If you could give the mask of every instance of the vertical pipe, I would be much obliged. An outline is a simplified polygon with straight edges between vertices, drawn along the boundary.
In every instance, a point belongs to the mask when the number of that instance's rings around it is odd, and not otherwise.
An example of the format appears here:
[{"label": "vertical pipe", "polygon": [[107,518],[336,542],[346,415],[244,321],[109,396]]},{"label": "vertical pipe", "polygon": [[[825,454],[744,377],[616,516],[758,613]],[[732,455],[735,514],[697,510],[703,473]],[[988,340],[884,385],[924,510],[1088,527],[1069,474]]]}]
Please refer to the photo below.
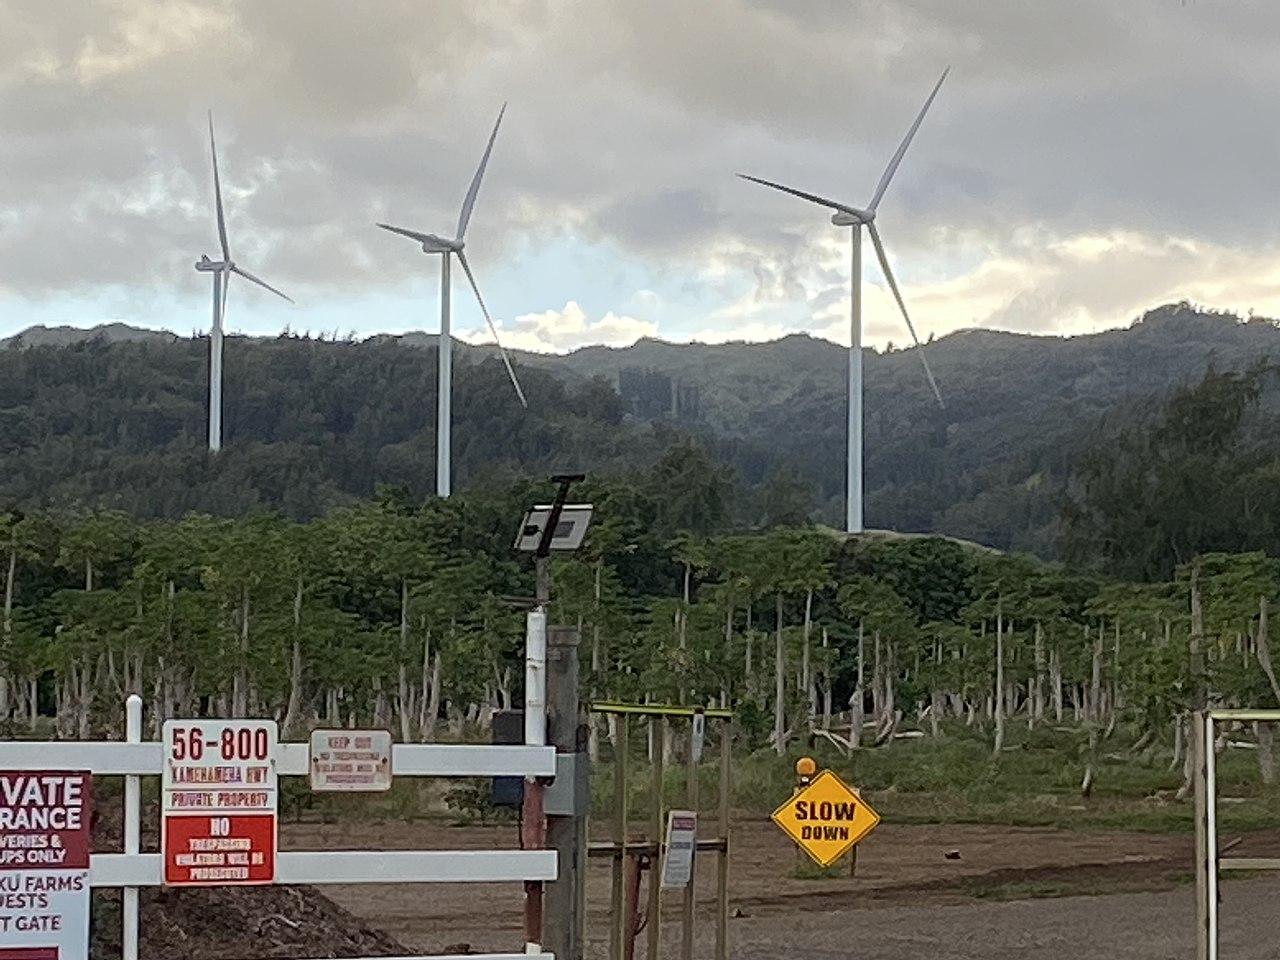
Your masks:
[{"label": "vertical pipe", "polygon": [[525,699],[524,724],[526,745],[546,746],[546,669],[547,647],[547,615],[544,607],[538,606],[527,613],[525,665]]},{"label": "vertical pipe", "polygon": [[652,776],[653,811],[651,821],[651,829],[655,854],[650,869],[647,914],[648,929],[646,943],[646,960],[657,960],[659,950],[661,926],[661,875],[664,858],[663,844],[664,838],[664,769],[665,751],[661,748],[665,738],[666,717],[658,716],[649,719],[651,742],[656,745],[653,751]]},{"label": "vertical pipe", "polygon": [[213,287],[213,316],[210,330],[208,404],[208,446],[211,453],[220,452],[222,437],[222,378],[223,354],[222,305],[223,275],[221,271],[216,270],[211,272]]},{"label": "vertical pipe", "polygon": [[1214,722],[1210,713],[1206,712],[1204,716],[1204,744],[1206,820],[1206,871],[1208,960],[1218,960],[1219,952],[1218,921],[1218,866],[1216,804],[1216,754],[1214,746]]},{"label": "vertical pipe", "polygon": [[[126,775],[124,787],[124,817],[123,828],[124,854],[135,855],[140,852],[140,778],[136,775]],[[138,932],[139,928],[138,888],[134,886],[125,886],[122,891],[122,960],[138,960],[139,946]],[[126,741],[130,743],[141,743],[142,729],[142,698],[135,693],[126,699]]]},{"label": "vertical pipe", "polygon": [[[697,849],[696,825],[690,857],[690,876],[684,892],[681,937],[680,960],[691,960],[693,945]],[[694,748],[693,725],[691,721],[687,763],[687,795],[688,809],[695,814],[695,825],[699,806],[699,770]]]},{"label": "vertical pipe", "polygon": [[861,285],[862,281],[861,254],[862,225],[858,222],[852,226],[851,243],[851,342],[849,354],[848,380],[847,481],[846,493],[847,505],[847,533],[861,533],[863,528],[863,387],[861,314],[862,310]]},{"label": "vertical pipe", "polygon": [[451,252],[442,254],[441,265],[441,328],[438,341],[437,408],[437,438],[436,479],[437,495],[443,499],[451,495],[451,422],[452,356],[450,295],[451,291]]},{"label": "vertical pipe", "polygon": [[1207,874],[1206,870],[1208,858],[1207,809],[1205,774],[1205,733],[1207,720],[1202,712],[1197,711],[1189,716],[1187,721],[1191,735],[1187,749],[1193,752],[1192,761],[1192,779],[1194,790],[1195,832],[1196,928],[1197,960],[1209,960],[1209,915]]},{"label": "vertical pipe", "polygon": [[719,832],[722,846],[719,852],[717,883],[717,923],[715,947],[715,960],[728,960],[729,880],[730,830],[729,822],[731,805],[731,761],[732,725],[728,718],[721,722],[721,754],[719,816]]},{"label": "vertical pipe", "polygon": [[624,912],[624,865],[627,845],[626,772],[628,748],[628,714],[617,714],[615,723],[616,737],[614,756],[614,812],[613,837],[616,847],[613,857],[610,914],[610,944],[609,955],[612,960],[623,960],[623,947],[626,930]]}]

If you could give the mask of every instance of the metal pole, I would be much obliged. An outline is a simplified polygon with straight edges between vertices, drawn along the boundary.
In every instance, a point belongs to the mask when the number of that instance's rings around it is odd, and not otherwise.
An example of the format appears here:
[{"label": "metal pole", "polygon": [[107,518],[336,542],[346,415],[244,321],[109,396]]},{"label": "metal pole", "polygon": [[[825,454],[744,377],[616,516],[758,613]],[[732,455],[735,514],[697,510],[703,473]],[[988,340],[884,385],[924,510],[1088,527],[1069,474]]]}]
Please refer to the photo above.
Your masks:
[{"label": "metal pole", "polygon": [[614,809],[613,838],[617,848],[613,857],[610,914],[610,940],[609,955],[612,960],[623,960],[623,947],[626,928],[623,867],[626,855],[627,839],[627,802],[626,773],[628,746],[628,715],[620,714],[615,719],[616,739],[614,753]]},{"label": "metal pole", "polygon": [[222,272],[214,270],[212,274],[213,292],[213,316],[210,334],[208,409],[208,444],[210,452],[215,453],[220,452],[222,437],[222,398],[223,336],[221,312],[222,288]]},{"label": "metal pole", "polygon": [[851,342],[849,354],[848,379],[847,482],[847,533],[861,533],[863,528],[863,387],[861,314],[862,310],[861,284],[862,280],[861,261],[862,224],[857,223],[852,226],[851,249]]},{"label": "metal pole", "polygon": [[567,815],[552,814],[547,817],[547,846],[557,852],[558,877],[545,885],[544,945],[557,959],[574,960],[581,955],[576,914],[580,871],[585,868],[585,851],[580,845],[580,823],[587,813],[579,804],[579,799],[585,802],[584,778],[586,774],[585,729],[579,714],[579,633],[574,627],[550,627],[548,643],[547,676],[548,723],[551,741],[559,754],[573,757],[574,795],[574,813]]},{"label": "metal pole", "polygon": [[1209,960],[1209,896],[1207,878],[1208,848],[1206,784],[1204,774],[1206,769],[1205,758],[1205,742],[1206,722],[1204,714],[1198,711],[1191,716],[1192,742],[1188,747],[1194,751],[1192,775],[1194,789],[1196,909],[1197,917],[1196,928],[1197,960]]},{"label": "metal pole", "polygon": [[[123,842],[125,855],[137,855],[140,850],[140,778],[136,775],[126,775],[124,787],[124,805]],[[138,890],[137,886],[124,886],[122,893],[122,960],[137,960],[139,952],[139,921]],[[139,743],[142,738],[142,698],[135,693],[126,699],[126,742]]]},{"label": "metal pole", "polygon": [[[695,906],[696,864],[696,827],[693,848],[690,853],[690,876],[684,892],[681,938],[681,960],[691,960],[693,947],[693,929]],[[691,721],[687,763],[687,785],[688,809],[697,815],[699,804],[699,770],[694,748],[693,725]]]},{"label": "metal pole", "polygon": [[724,719],[721,723],[721,758],[719,812],[719,830],[722,847],[719,853],[717,883],[717,923],[715,949],[715,960],[728,960],[729,881],[730,819],[731,799],[731,760],[732,726],[730,721]]},{"label": "metal pole", "polygon": [[547,744],[547,695],[548,687],[547,664],[548,649],[547,632],[547,615],[544,608],[540,606],[529,611],[527,615],[525,663],[526,667],[524,725],[526,745],[543,746]]},{"label": "metal pole", "polygon": [[452,381],[451,358],[452,352],[450,306],[451,284],[451,253],[446,252],[441,259],[441,327],[438,342],[437,427],[436,485],[438,497],[447,498],[451,493],[451,395]]},{"label": "metal pole", "polygon": [[[546,745],[546,634],[546,605],[549,599],[549,558],[540,555],[536,560],[539,605],[529,612],[527,619],[525,708],[524,715],[526,744],[541,746]],[[546,843],[546,821],[544,809],[544,785],[538,778],[525,778],[521,818],[521,840],[523,849],[543,849]],[[543,938],[543,907],[544,889],[541,881],[525,881],[525,915],[524,920],[527,952],[537,952]]]},{"label": "metal pole", "polygon": [[1203,721],[1204,729],[1205,760],[1204,787],[1206,814],[1206,848],[1207,909],[1208,921],[1207,930],[1208,960],[1218,960],[1219,952],[1218,919],[1218,885],[1219,881],[1218,864],[1216,807],[1216,753],[1214,745],[1214,722],[1211,715],[1206,711]]},{"label": "metal pole", "polygon": [[661,874],[663,861],[664,805],[664,749],[666,717],[652,717],[649,722],[653,746],[652,778],[653,808],[651,827],[655,853],[650,869],[648,896],[646,954],[647,960],[657,960],[660,942],[661,922]]}]

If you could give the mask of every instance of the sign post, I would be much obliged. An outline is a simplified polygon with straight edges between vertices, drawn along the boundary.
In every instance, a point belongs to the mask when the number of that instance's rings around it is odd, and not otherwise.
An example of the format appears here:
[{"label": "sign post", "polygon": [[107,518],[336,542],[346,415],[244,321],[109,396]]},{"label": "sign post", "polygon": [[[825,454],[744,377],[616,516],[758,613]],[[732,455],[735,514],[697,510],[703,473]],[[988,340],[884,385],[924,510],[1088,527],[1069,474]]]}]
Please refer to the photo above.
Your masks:
[{"label": "sign post", "polygon": [[90,887],[89,880],[91,777],[89,771],[0,771],[0,960],[88,960]]},{"label": "sign post", "polygon": [[824,770],[774,812],[771,819],[821,867],[827,868],[868,835],[880,823],[880,816],[857,793],[830,770]]},{"label": "sign post", "polygon": [[277,838],[277,778],[275,758],[278,727],[274,721],[204,719],[166,721],[163,730],[164,766],[162,776],[162,856],[166,886],[269,884],[275,881]]}]

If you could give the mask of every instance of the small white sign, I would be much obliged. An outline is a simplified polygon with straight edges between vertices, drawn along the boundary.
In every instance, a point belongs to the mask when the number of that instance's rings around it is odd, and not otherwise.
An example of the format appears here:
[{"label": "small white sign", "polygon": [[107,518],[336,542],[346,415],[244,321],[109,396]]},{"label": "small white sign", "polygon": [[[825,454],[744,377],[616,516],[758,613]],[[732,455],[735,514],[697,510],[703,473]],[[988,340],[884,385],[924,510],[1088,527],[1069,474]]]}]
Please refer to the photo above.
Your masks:
[{"label": "small white sign", "polygon": [[310,739],[310,786],[313,791],[338,792],[378,792],[390,789],[392,782],[392,736],[387,730],[313,730]]},{"label": "small white sign", "polygon": [[665,889],[683,888],[689,885],[692,875],[697,829],[697,813],[692,811],[672,810],[668,816],[661,886]]},{"label": "small white sign", "polygon": [[273,721],[238,719],[167,720],[163,727],[162,818],[161,850],[166,885],[262,884],[274,882],[278,827],[277,809],[278,797],[276,763],[277,724]]}]

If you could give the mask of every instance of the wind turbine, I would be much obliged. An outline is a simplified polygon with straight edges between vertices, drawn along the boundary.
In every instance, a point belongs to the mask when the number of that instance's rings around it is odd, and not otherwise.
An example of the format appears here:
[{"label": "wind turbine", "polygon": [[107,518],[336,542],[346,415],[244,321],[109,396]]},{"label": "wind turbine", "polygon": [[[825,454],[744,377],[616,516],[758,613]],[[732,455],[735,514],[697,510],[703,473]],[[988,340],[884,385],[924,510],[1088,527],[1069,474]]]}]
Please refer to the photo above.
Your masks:
[{"label": "wind turbine", "polygon": [[891,269],[875,221],[877,209],[904,155],[949,72],[949,66],[942,74],[880,179],[866,208],[857,208],[757,177],[739,174],[742,178],[801,198],[835,211],[831,219],[834,225],[852,227],[851,285],[851,340],[848,369],[848,408],[846,526],[848,533],[858,533],[863,531],[863,427],[861,252],[862,227],[867,228],[885,278],[900,309],[923,364],[926,377],[939,406],[944,406],[941,395]]},{"label": "wind turbine", "polygon": [[197,271],[211,273],[213,285],[213,315],[210,336],[208,440],[210,453],[217,453],[221,449],[222,439],[223,334],[229,276],[236,274],[292,303],[293,299],[234,263],[229,247],[221,191],[212,115],[209,111],[209,130],[215,193],[215,212],[222,259],[216,262],[204,254],[195,265]]},{"label": "wind turbine", "polygon": [[438,496],[445,498],[451,494],[451,398],[452,376],[451,301],[451,258],[456,255],[465,273],[496,344],[520,404],[527,409],[526,398],[507,354],[500,342],[497,330],[484,302],[464,251],[466,231],[506,106],[504,102],[478,167],[463,201],[455,238],[451,239],[382,223],[376,226],[419,242],[425,254],[441,254],[441,329],[438,341],[437,451],[436,474]]}]

